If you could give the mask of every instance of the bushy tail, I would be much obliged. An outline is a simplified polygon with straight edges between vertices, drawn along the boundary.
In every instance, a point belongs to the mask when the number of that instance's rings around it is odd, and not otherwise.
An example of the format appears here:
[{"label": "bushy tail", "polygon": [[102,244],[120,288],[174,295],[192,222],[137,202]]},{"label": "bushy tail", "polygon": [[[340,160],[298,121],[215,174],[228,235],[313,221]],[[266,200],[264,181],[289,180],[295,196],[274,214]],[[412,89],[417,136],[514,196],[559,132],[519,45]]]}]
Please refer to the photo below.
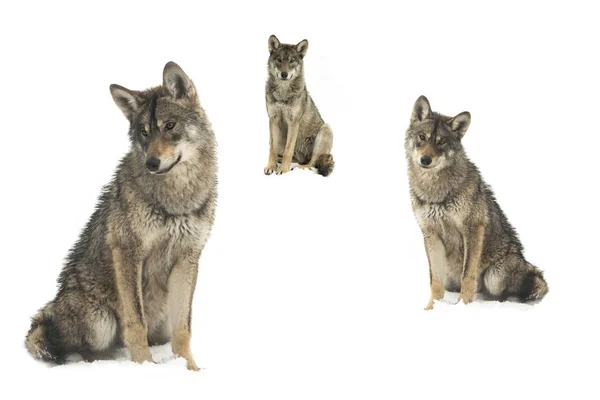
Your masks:
[{"label": "bushy tail", "polygon": [[538,301],[542,299],[549,291],[547,283],[543,276],[543,272],[534,266],[530,265],[531,269],[526,273],[519,292],[519,300],[523,302]]},{"label": "bushy tail", "polygon": [[334,162],[333,158],[331,154],[327,154],[319,156],[315,163],[315,167],[317,168],[317,172],[321,175],[325,177],[331,174],[333,170],[334,166]]},{"label": "bushy tail", "polygon": [[25,340],[25,346],[31,355],[36,359],[57,364],[62,364],[65,360],[65,352],[60,339],[60,333],[48,306],[38,312],[32,319],[32,324]]}]

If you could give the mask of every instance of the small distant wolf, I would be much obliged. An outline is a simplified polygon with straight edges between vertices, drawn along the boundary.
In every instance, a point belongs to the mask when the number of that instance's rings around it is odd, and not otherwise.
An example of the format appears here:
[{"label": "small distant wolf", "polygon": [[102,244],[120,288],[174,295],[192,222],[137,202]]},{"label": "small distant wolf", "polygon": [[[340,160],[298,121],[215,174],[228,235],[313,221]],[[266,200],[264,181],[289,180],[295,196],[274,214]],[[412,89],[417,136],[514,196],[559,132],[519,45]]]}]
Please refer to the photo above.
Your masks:
[{"label": "small distant wolf", "polygon": [[542,271],[525,260],[522,246],[515,231],[501,210],[490,187],[484,182],[476,166],[467,158],[461,141],[470,124],[471,116],[466,111],[451,118],[432,111],[428,99],[421,95],[415,102],[405,140],[405,145],[412,207],[423,234],[429,265],[431,296],[425,310],[433,309],[434,301],[443,298],[445,290],[460,292],[459,300],[466,304],[473,301],[479,292],[489,299],[505,300],[513,296],[522,302],[536,301],[541,299],[549,292]]},{"label": "small distant wolf", "polygon": [[280,43],[276,36],[272,35],[268,41],[269,54],[268,67],[269,74],[266,86],[266,104],[270,122],[270,147],[268,163],[264,170],[265,175],[269,175],[273,173],[282,174],[289,172],[292,162],[300,163],[296,168],[309,169],[315,167],[320,175],[327,176],[331,174],[334,166],[334,161],[331,152],[333,141],[333,135],[329,126],[325,124],[306,88],[303,70],[303,60],[308,50],[308,40],[303,40],[296,45],[284,44]]},{"label": "small distant wolf", "polygon": [[200,105],[194,84],[177,64],[170,62],[163,68],[163,85],[143,91],[133,91],[118,85],[109,86],[112,97],[130,123],[129,132],[131,147],[120,163],[112,181],[104,188],[95,211],[68,256],[59,278],[57,295],[32,318],[32,325],[26,337],[25,346],[34,358],[57,364],[64,363],[69,354],[78,353],[86,360],[104,358],[117,348],[125,344],[132,360],[139,363],[153,360],[148,346],[171,342],[174,354],[187,360],[187,369],[198,370],[190,349],[192,301],[197,279],[199,259],[213,224],[217,191],[215,139],[209,120]]}]

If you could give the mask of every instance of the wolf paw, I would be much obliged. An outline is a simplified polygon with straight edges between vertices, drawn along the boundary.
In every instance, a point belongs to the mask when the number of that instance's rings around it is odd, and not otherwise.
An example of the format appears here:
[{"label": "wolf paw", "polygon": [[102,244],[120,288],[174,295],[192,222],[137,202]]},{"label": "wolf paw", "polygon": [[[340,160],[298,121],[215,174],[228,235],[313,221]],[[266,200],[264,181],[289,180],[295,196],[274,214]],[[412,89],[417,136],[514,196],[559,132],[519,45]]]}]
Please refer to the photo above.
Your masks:
[{"label": "wolf paw", "polygon": [[268,166],[264,168],[264,174],[266,175],[270,175],[277,170],[275,166]]},{"label": "wolf paw", "polygon": [[475,293],[469,293],[461,292],[459,296],[457,304],[462,300],[464,304],[468,304],[474,301],[475,297]]},{"label": "wolf paw", "polygon": [[197,371],[201,370],[200,369],[196,364],[189,350],[189,348],[186,350],[173,348],[173,351],[175,358],[183,357],[186,361],[186,365],[188,370]]},{"label": "wolf paw", "polygon": [[195,371],[199,371],[200,369],[196,364],[194,360],[191,357],[186,360],[187,362],[187,364],[186,365],[188,370]]},{"label": "wolf paw", "polygon": [[286,173],[290,171],[290,165],[284,165],[282,164],[277,170],[277,175],[281,175]]},{"label": "wolf paw", "polygon": [[149,350],[148,348],[146,351],[140,351],[132,352],[131,354],[131,358],[133,362],[141,364],[141,363],[146,362],[155,363]]}]

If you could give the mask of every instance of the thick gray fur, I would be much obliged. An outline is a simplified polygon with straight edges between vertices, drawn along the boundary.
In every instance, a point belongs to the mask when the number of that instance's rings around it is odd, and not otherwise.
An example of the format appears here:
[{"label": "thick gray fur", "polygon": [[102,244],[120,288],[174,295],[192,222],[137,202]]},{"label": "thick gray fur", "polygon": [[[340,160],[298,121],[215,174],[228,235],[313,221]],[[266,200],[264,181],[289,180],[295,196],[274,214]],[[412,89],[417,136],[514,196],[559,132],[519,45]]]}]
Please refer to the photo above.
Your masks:
[{"label": "thick gray fur", "polygon": [[61,364],[69,353],[79,353],[88,358],[123,345],[127,346],[133,361],[151,361],[148,345],[165,343],[172,339],[173,351],[188,360],[188,368],[197,370],[188,347],[191,328],[191,306],[197,275],[198,261],[213,224],[217,191],[217,164],[214,135],[209,120],[200,105],[194,84],[176,63],[166,64],[163,74],[163,85],[143,91],[132,91],[116,84],[110,87],[113,98],[130,123],[129,132],[131,147],[118,166],[112,181],[104,187],[96,209],[68,256],[59,278],[57,295],[34,316],[25,346],[35,358]]}]

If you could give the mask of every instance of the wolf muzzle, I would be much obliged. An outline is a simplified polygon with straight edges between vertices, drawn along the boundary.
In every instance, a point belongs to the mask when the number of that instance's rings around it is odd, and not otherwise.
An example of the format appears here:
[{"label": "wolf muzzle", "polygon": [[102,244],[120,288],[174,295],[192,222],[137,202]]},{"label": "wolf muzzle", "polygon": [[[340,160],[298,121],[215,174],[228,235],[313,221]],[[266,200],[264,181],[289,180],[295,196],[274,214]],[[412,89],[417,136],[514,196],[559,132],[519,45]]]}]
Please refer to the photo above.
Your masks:
[{"label": "wolf muzzle", "polygon": [[431,157],[426,155],[425,155],[420,158],[420,164],[423,166],[428,167],[432,162],[433,161]]},{"label": "wolf muzzle", "polygon": [[[165,167],[163,162],[159,159],[155,157],[149,157],[146,161],[145,165],[148,171],[154,174],[164,174],[168,172],[176,165],[181,161],[182,156],[180,154],[175,161],[171,164]],[[162,165],[163,169],[160,169]]]}]

